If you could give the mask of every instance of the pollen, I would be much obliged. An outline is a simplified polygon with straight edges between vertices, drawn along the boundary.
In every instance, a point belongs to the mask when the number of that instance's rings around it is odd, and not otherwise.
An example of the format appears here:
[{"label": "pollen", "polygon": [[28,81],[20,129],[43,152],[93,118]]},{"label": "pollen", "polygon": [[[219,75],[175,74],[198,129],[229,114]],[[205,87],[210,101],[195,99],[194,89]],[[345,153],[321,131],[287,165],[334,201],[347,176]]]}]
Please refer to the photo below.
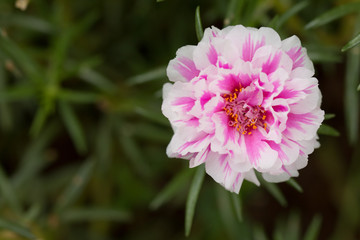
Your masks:
[{"label": "pollen", "polygon": [[242,99],[242,92],[244,88],[239,83],[239,87],[233,90],[232,93],[224,94],[222,96],[224,100],[224,107],[222,108],[228,117],[229,118],[228,123],[229,126],[234,128],[235,130],[244,135],[252,135],[253,131],[257,130],[258,128],[262,128],[266,130],[267,126],[265,121],[266,117],[266,112],[261,104],[257,105],[252,105],[247,103],[246,99]]}]

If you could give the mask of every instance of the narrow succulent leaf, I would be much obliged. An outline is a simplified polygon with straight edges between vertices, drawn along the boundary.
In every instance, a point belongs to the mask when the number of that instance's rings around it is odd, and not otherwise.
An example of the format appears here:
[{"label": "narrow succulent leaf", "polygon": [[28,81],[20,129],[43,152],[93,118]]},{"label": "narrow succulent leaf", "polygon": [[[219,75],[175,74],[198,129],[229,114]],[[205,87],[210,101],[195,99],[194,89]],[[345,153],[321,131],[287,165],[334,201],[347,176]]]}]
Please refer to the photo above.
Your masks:
[{"label": "narrow succulent leaf", "polygon": [[129,159],[134,168],[138,173],[144,177],[149,177],[151,173],[150,167],[149,167],[148,163],[144,161],[143,151],[137,142],[132,135],[131,128],[132,127],[126,126],[124,125],[119,122],[117,122],[117,135],[120,143],[124,152],[124,153]]},{"label": "narrow succulent leaf", "polygon": [[89,83],[106,92],[113,92],[116,90],[116,86],[108,79],[104,76],[98,72],[90,68],[82,68],[79,72],[79,77],[85,81]]},{"label": "narrow succulent leaf", "polygon": [[133,85],[137,85],[147,83],[158,79],[162,79],[167,78],[166,75],[166,68],[167,67],[163,66],[152,70],[145,73],[140,74],[132,77],[126,80],[127,83],[132,86]]},{"label": "narrow succulent leaf", "polygon": [[255,225],[253,231],[253,239],[256,240],[268,240],[268,238],[266,236],[265,231],[263,227],[258,225]]},{"label": "narrow succulent leaf", "polygon": [[95,163],[92,159],[87,159],[72,179],[71,183],[70,183],[60,197],[60,198],[56,206],[56,211],[61,212],[75,201],[82,192],[90,177],[92,173]]},{"label": "narrow succulent leaf", "polygon": [[231,0],[229,4],[228,5],[227,13],[225,18],[224,21],[224,25],[227,26],[236,23],[240,22],[239,19],[242,15],[242,11],[246,0]]},{"label": "narrow succulent leaf", "polygon": [[195,14],[195,28],[196,34],[198,41],[202,41],[201,40],[203,37],[203,29],[200,16],[200,6],[197,6]]},{"label": "narrow succulent leaf", "polygon": [[266,181],[258,174],[259,177],[257,178],[261,181],[260,182],[271,195],[278,201],[280,205],[284,207],[287,206],[287,202],[286,199],[282,193],[280,189],[275,183],[271,183]]},{"label": "narrow succulent leaf", "polygon": [[335,118],[336,115],[334,114],[325,114],[324,118],[325,120],[329,120]]},{"label": "narrow succulent leaf", "polygon": [[323,46],[318,44],[308,44],[310,45],[305,45],[306,48],[309,56],[311,60],[315,63],[317,62],[326,63],[326,62],[333,63],[341,62],[342,61],[342,57],[341,53],[337,47],[336,48],[327,46]]},{"label": "narrow succulent leaf", "polygon": [[300,238],[300,228],[301,230],[300,221],[300,216],[298,212],[296,211],[291,211],[286,224],[285,231],[285,239],[288,240],[299,240]]},{"label": "narrow succulent leaf", "polygon": [[22,217],[23,221],[27,223],[28,222],[32,222],[36,220],[39,216],[40,215],[43,213],[44,207],[43,203],[41,201],[37,201],[33,203],[23,215]]},{"label": "narrow succulent leaf", "polygon": [[[231,193],[220,185],[216,184],[216,188],[215,188],[217,207],[221,222],[223,223],[222,226],[225,230],[229,239],[237,239],[238,236],[240,236],[244,239],[251,239],[251,235],[250,226],[245,222],[239,222],[239,217],[235,211],[234,206],[234,200],[239,201],[238,195],[234,193]],[[232,200],[232,195],[234,197]]]},{"label": "narrow succulent leaf", "polygon": [[74,39],[89,28],[95,21],[98,17],[95,12],[90,13],[79,22],[71,27],[62,31],[59,36],[54,38],[55,41],[51,57],[51,64],[49,68],[48,75],[48,80],[50,84],[57,84],[58,81],[60,81],[66,55],[70,45]]},{"label": "narrow succulent leaf", "polygon": [[185,236],[188,237],[190,233],[192,225],[196,205],[201,188],[204,178],[205,174],[205,170],[203,166],[199,166],[196,170],[195,174],[190,187],[188,195],[186,204],[185,223]]},{"label": "narrow succulent leaf", "polygon": [[318,134],[326,135],[331,136],[337,137],[340,136],[340,132],[336,130],[336,129],[326,124],[322,124],[318,130]]},{"label": "narrow succulent leaf", "polygon": [[302,1],[296,4],[284,13],[283,15],[279,16],[275,22],[276,22],[274,27],[276,28],[274,29],[280,29],[291,17],[295,15],[299,12],[306,8],[309,4],[309,2],[307,1]]},{"label": "narrow succulent leaf", "polygon": [[242,16],[241,19],[243,21],[243,25],[248,26],[252,26],[256,20],[257,14],[255,14],[255,12],[260,2],[260,0],[244,0],[244,3],[245,1],[242,11],[243,18]]},{"label": "narrow succulent leaf", "polygon": [[279,226],[277,226],[273,233],[273,239],[276,240],[288,240],[284,238],[282,228]]},{"label": "narrow succulent leaf", "polygon": [[346,44],[341,50],[343,52],[344,52],[356,46],[360,43],[360,33],[358,33],[355,37]]},{"label": "narrow succulent leaf", "polygon": [[[215,193],[216,193],[216,197],[217,209],[219,213],[220,219],[223,224],[222,225],[225,231],[227,236],[229,236],[229,239],[235,239],[238,234],[238,230],[240,225],[236,219],[236,218],[232,205],[232,201],[229,192],[222,187],[220,186],[216,186]],[[244,235],[240,235],[243,237],[247,239]]]},{"label": "narrow succulent leaf", "polygon": [[73,209],[68,209],[63,212],[60,213],[60,217],[63,221],[68,222],[75,222],[94,221],[98,221],[127,222],[131,220],[131,214],[128,212],[115,209],[95,208],[77,208]]},{"label": "narrow succulent leaf", "polygon": [[15,192],[15,190],[9,179],[3,169],[1,165],[0,166],[0,191],[1,195],[5,200],[7,204],[16,214],[20,214],[21,212],[21,206],[18,198]]},{"label": "narrow succulent leaf", "polygon": [[11,222],[4,219],[0,218],[0,228],[5,229],[6,229],[15,233],[18,235],[27,239],[34,240],[38,239],[30,230],[16,223]]},{"label": "narrow succulent leaf", "polygon": [[83,153],[86,152],[87,148],[85,136],[83,131],[82,126],[69,103],[65,101],[61,101],[59,102],[60,112],[61,116],[70,135],[74,143],[76,148],[79,153]]},{"label": "narrow succulent leaf", "polygon": [[[357,142],[359,129],[359,95],[355,88],[359,85],[360,77],[360,55],[358,54],[360,47],[359,46],[347,52],[347,62],[345,72],[345,81],[344,104],[345,116],[347,135],[348,139],[351,144],[355,144]],[[355,26],[354,33],[360,32],[360,15],[359,15]]]},{"label": "narrow succulent leaf", "polygon": [[24,192],[28,186],[27,184],[36,178],[41,170],[52,162],[45,158],[44,153],[46,147],[48,147],[51,141],[55,136],[58,132],[58,128],[55,124],[51,124],[45,128],[43,132],[35,139],[32,142],[25,150],[17,169],[17,170],[12,177],[12,183],[15,189],[18,190],[22,189]]},{"label": "narrow succulent leaf", "polygon": [[61,89],[58,93],[58,97],[60,100],[64,100],[69,102],[80,103],[93,103],[98,101],[100,97],[100,95],[96,93],[91,92],[79,91],[74,90]]},{"label": "narrow succulent leaf", "polygon": [[13,26],[20,27],[24,29],[26,28],[27,29],[41,33],[49,34],[53,33],[54,28],[53,27],[47,20],[37,17],[29,15],[21,14],[12,14],[8,16],[7,15],[6,19],[9,26]]},{"label": "narrow succulent leaf", "polygon": [[27,77],[35,82],[39,83],[41,80],[39,68],[36,64],[20,47],[7,37],[5,36],[1,32],[0,37],[0,49],[4,52],[15,61],[17,65],[21,67],[25,73]]},{"label": "narrow succulent leaf", "polygon": [[142,107],[136,107],[135,110],[136,113],[147,119],[160,124],[164,126],[169,126],[169,121],[161,114],[156,113],[158,112],[151,111]]},{"label": "narrow succulent leaf", "polygon": [[355,12],[360,11],[360,2],[351,2],[353,3],[349,3],[338,6],[326,12],[314,19],[305,26],[306,29],[309,29],[321,26],[340,18],[348,14]]},{"label": "narrow succulent leaf", "polygon": [[292,178],[290,178],[287,182],[287,183],[299,192],[302,193],[303,191],[302,187],[297,183],[297,181]]},{"label": "narrow succulent leaf", "polygon": [[47,119],[50,114],[50,108],[45,106],[46,105],[41,105],[37,110],[37,111],[33,120],[30,130],[31,135],[36,136],[37,136],[43,127]]},{"label": "narrow succulent leaf", "polygon": [[35,88],[31,85],[25,85],[21,84],[23,85],[19,85],[7,88],[6,91],[2,90],[1,89],[0,96],[0,101],[19,101],[21,100],[35,98],[36,92]]},{"label": "narrow succulent leaf", "polygon": [[230,193],[229,191],[229,193],[231,196],[231,198],[234,208],[237,219],[240,222],[242,222],[243,218],[242,211],[242,204],[240,194]]},{"label": "narrow succulent leaf", "polygon": [[137,130],[136,131],[134,130],[133,132],[135,137],[148,140],[154,142],[168,143],[172,136],[172,132],[168,130],[170,129],[165,129],[161,126],[156,125],[151,123],[145,122],[146,123],[142,123],[132,124],[132,127]]},{"label": "narrow succulent leaf", "polygon": [[188,184],[190,176],[192,172],[187,168],[186,168],[176,175],[160,192],[153,200],[150,204],[150,208],[154,210],[158,209],[160,207],[164,204],[166,203],[178,193],[182,191]]},{"label": "narrow succulent leaf", "polygon": [[[13,126],[13,119],[12,112],[9,104],[5,102],[0,102],[0,121],[1,129],[6,130],[8,130],[12,128]],[[5,69],[3,65],[1,63],[0,66],[0,97],[2,92],[7,92],[7,77],[5,73]]]},{"label": "narrow succulent leaf", "polygon": [[101,120],[100,124],[98,125],[96,143],[96,155],[99,160],[99,167],[103,170],[109,170],[111,167],[111,154],[113,146],[112,142],[113,142],[114,139],[112,135],[113,127],[109,118],[105,117],[105,118]]},{"label": "narrow succulent leaf", "polygon": [[57,125],[53,124],[49,124],[39,136],[31,142],[25,150],[17,169],[12,178],[12,183],[15,189],[18,189],[24,185],[29,182],[35,177],[36,177],[41,170],[51,162],[47,159],[44,159],[44,152],[58,132],[59,129]]},{"label": "narrow succulent leaf", "polygon": [[320,231],[322,219],[321,216],[317,215],[315,215],[310,225],[306,231],[303,239],[306,240],[314,240],[318,239],[318,235]]}]

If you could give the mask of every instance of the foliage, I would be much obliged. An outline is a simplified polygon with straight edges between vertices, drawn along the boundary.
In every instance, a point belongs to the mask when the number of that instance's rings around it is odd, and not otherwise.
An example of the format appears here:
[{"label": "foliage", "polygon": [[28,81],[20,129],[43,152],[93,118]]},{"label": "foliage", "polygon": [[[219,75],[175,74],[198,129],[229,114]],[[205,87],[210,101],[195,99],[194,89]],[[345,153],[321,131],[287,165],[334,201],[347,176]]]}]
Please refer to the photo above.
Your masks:
[{"label": "foliage", "polygon": [[[15,1],[5,0],[0,3],[0,239],[77,239],[184,239],[184,227],[190,239],[247,239],[318,239],[352,239],[359,237],[360,221],[359,158],[359,51],[359,3],[355,1],[229,0],[199,0],[191,1],[171,0],[95,1],[45,0],[30,1],[24,10],[16,8]],[[310,156],[309,166],[302,171],[296,183],[293,178],[288,184],[264,184],[260,189],[246,182],[238,195],[230,194],[203,175],[203,169],[189,169],[186,160],[168,159],[164,151],[173,133],[168,122],[161,114],[161,87],[167,81],[165,69],[168,61],[174,57],[176,49],[186,44],[196,44],[202,33],[202,27],[240,24],[248,26],[273,26],[284,38],[296,34],[306,46],[315,66],[323,96],[323,107],[326,112],[336,113],[335,119],[330,114],[319,132],[322,147]]]}]

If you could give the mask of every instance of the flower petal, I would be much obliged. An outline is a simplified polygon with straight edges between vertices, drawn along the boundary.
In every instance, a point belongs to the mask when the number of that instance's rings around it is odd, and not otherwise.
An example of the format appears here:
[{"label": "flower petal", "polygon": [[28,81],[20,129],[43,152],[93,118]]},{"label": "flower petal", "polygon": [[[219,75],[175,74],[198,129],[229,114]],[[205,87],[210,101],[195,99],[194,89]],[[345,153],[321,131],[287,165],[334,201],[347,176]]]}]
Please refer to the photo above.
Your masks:
[{"label": "flower petal", "polygon": [[311,71],[313,74],[314,72],[314,68],[312,63],[307,54],[307,50],[301,46],[301,43],[298,37],[294,36],[292,36],[282,41],[282,48],[287,54],[291,59],[293,63],[293,69],[295,69],[299,67],[304,67]]},{"label": "flower petal", "polygon": [[260,131],[255,131],[253,134],[244,136],[244,135],[240,136],[244,139],[246,147],[247,154],[250,162],[256,170],[260,171],[264,171],[275,167],[280,164],[280,161],[278,161],[278,152],[272,149],[266,141],[263,141],[263,136],[258,132]]},{"label": "flower petal", "polygon": [[168,66],[167,69],[167,77],[168,75],[170,81],[176,82],[179,81],[183,82],[187,82],[191,81],[194,77],[198,76],[200,72],[196,67],[193,61],[193,53],[195,49],[195,46],[185,46],[181,48],[176,52],[176,58],[170,61]]}]

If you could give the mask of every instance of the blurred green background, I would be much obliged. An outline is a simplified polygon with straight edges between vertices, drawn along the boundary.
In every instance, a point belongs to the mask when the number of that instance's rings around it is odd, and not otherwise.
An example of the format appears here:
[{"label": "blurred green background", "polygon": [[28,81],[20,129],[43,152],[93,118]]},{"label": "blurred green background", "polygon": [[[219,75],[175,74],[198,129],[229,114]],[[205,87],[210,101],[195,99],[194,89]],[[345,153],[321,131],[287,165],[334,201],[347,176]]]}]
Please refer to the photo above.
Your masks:
[{"label": "blurred green background", "polygon": [[332,0],[299,1],[291,0],[161,0],[31,0],[25,10],[18,9],[14,4],[28,1],[0,0],[0,239],[86,240],[129,239],[184,239],[184,221],[186,200],[195,169],[189,169],[187,160],[166,158],[165,149],[172,135],[170,125],[160,111],[162,86],[167,80],[165,69],[179,47],[197,43],[195,31],[195,9],[199,5],[203,27],[215,26],[221,28],[230,24],[241,24],[254,27],[271,26],[284,38],[295,34],[299,36],[315,64],[317,77],[323,94],[323,110],[337,116],[327,115],[326,125],[319,129],[321,146],[310,157],[308,166],[301,171],[296,183],[264,184],[259,188],[250,183],[244,183],[239,195],[229,193],[207,176],[200,191],[189,239],[275,239],[279,240],[316,239],[360,239],[360,162],[359,125],[359,84],[360,50],[357,46],[341,53],[341,48],[360,32],[360,1]]}]

